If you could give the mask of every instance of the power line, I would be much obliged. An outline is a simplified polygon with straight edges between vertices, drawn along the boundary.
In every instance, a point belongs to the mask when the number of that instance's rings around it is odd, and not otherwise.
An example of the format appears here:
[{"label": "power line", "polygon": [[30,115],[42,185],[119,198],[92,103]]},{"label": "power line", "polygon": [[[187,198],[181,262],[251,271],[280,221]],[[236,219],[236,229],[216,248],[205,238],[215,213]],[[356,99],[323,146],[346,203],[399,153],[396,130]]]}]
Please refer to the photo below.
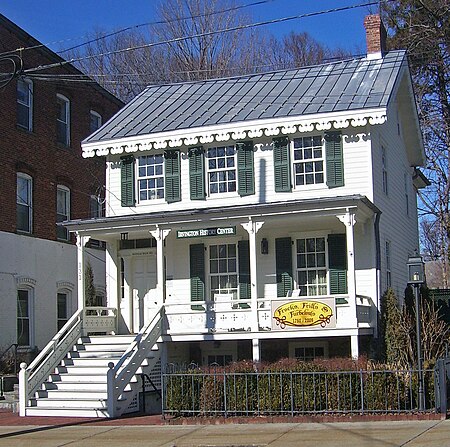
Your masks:
[{"label": "power line", "polygon": [[[134,25],[116,30],[85,42],[56,52],[58,55],[78,48],[122,33],[128,31],[146,26],[152,26],[164,24],[173,23],[205,17],[209,17],[218,14],[235,11],[246,8],[272,2],[277,0],[260,0],[254,2],[211,12],[206,14],[200,14],[167,20],[161,20]],[[26,47],[18,48],[15,50],[10,51],[12,52],[18,52],[46,47],[55,44],[79,39],[83,37],[78,37],[51,42],[47,44],[42,44]],[[0,56],[2,56],[1,52]]]},{"label": "power line", "polygon": [[[350,5],[342,7],[319,11],[281,18],[230,27],[219,30],[210,31],[203,33],[199,33],[188,36],[184,36],[157,42],[144,44],[97,54],[80,57],[56,63],[44,65],[24,70],[24,73],[31,73],[47,69],[59,67],[81,61],[111,55],[147,48],[151,48],[192,39],[248,29],[268,25],[280,23],[293,20],[311,17],[354,9],[369,6],[378,5],[380,1],[372,1],[355,5]],[[387,1],[395,1],[393,0],[384,0]]]}]

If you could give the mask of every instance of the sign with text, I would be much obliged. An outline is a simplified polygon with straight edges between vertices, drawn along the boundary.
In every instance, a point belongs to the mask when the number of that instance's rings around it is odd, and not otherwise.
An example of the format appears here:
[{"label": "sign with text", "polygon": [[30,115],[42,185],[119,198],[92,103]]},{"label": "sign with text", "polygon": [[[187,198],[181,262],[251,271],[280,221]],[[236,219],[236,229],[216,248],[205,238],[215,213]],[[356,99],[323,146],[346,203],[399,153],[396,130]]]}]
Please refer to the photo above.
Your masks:
[{"label": "sign with text", "polygon": [[311,299],[284,301],[272,301],[272,330],[301,329],[315,329],[336,328],[335,298],[320,298],[319,300]]},{"label": "sign with text", "polygon": [[234,226],[232,227],[219,227],[202,229],[182,230],[177,230],[177,238],[187,238],[204,237],[217,236],[221,236],[236,235],[236,227]]}]

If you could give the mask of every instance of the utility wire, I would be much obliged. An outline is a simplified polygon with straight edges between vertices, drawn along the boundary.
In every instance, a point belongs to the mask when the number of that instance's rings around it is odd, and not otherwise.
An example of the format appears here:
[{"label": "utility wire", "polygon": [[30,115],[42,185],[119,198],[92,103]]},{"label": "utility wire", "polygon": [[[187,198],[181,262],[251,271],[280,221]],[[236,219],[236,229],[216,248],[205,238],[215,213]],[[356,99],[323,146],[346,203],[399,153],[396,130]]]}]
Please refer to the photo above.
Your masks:
[{"label": "utility wire", "polygon": [[[340,12],[363,7],[378,5],[379,1],[371,1],[365,3],[354,5],[350,5],[342,7],[319,11],[281,18],[257,22],[249,24],[235,26],[218,30],[211,31],[203,33],[199,33],[188,36],[184,36],[157,42],[139,45],[98,54],[80,57],[56,63],[43,65],[25,70],[24,73],[32,73],[52,68],[61,67],[68,64],[105,56],[124,53],[131,51],[179,42],[192,39],[220,34],[253,28],[261,26],[275,24],[293,20],[317,16],[331,13]],[[387,1],[395,1],[393,0],[384,0]]]},{"label": "utility wire", "polygon": [[[152,26],[173,23],[205,17],[209,17],[218,14],[236,11],[242,9],[263,4],[272,2],[277,0],[262,0],[229,8],[221,10],[215,11],[205,14],[200,14],[178,18],[167,20],[161,20],[134,25],[104,34],[94,39],[88,41],[57,52],[58,55],[81,47],[122,33],[128,31],[146,26]],[[22,47],[12,51],[15,52],[37,49],[59,43],[76,40],[84,37],[73,38],[56,41],[46,44],[42,44],[26,47]],[[1,52],[0,56],[2,56]]]}]

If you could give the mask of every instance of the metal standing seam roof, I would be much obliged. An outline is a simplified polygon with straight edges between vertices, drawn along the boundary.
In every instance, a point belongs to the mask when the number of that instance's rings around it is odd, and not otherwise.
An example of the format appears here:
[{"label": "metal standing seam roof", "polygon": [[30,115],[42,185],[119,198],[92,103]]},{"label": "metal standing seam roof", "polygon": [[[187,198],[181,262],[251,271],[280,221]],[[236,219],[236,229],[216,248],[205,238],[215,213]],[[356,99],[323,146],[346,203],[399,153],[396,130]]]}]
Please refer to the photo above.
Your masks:
[{"label": "metal standing seam roof", "polygon": [[229,124],[260,119],[284,118],[322,113],[339,112],[386,107],[390,98],[396,80],[406,58],[405,51],[391,51],[382,58],[370,60],[362,58],[302,68],[219,79],[149,86],[98,130],[84,141],[85,143],[106,141],[121,138],[140,136],[206,126]]}]

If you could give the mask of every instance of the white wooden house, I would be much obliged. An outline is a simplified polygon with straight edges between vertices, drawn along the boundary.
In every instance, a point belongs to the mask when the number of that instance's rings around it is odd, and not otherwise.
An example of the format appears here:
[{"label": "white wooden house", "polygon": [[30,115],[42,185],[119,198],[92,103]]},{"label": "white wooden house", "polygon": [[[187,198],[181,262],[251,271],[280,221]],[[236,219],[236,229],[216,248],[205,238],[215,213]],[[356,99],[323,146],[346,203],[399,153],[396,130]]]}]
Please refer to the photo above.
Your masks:
[{"label": "white wooden house", "polygon": [[[424,152],[405,51],[383,52],[379,17],[370,15],[366,20],[367,33],[371,52],[367,57],[304,68],[205,81],[150,86],[83,143],[84,157],[107,157],[106,218],[70,221],[66,226],[78,235],[80,267],[83,263],[84,245],[90,237],[107,242],[106,276],[108,305],[117,320],[117,334],[140,334],[135,351],[152,330],[151,346],[158,338],[161,363],[223,364],[242,359],[265,361],[289,356],[304,359],[335,356],[356,356],[367,351],[371,338],[376,337],[380,296],[390,285],[400,296],[406,285],[406,260],[418,247],[416,189],[424,185],[418,167],[424,164]],[[80,291],[84,276],[80,270]],[[102,414],[117,414],[109,410]]]}]

